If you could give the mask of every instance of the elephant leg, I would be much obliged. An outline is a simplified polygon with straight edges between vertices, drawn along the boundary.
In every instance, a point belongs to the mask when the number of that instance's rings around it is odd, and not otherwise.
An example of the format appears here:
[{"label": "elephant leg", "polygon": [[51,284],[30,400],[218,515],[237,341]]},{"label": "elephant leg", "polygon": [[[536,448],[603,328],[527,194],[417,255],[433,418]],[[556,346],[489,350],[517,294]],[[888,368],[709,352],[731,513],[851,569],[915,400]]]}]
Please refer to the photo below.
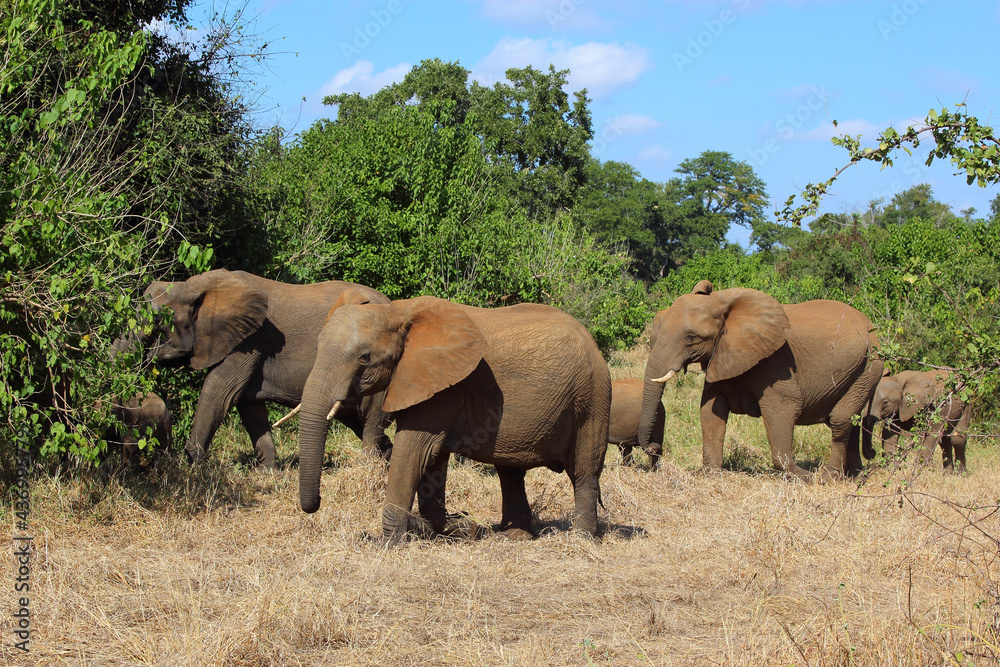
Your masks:
[{"label": "elephant leg", "polygon": [[598,521],[597,508],[600,497],[599,478],[602,471],[607,447],[607,421],[592,414],[590,420],[586,421],[578,428],[573,449],[574,454],[571,465],[567,467],[566,471],[573,485],[575,506],[573,520],[574,528],[583,531],[596,538],[598,534]]},{"label": "elephant leg", "polygon": [[391,421],[390,416],[382,411],[382,406],[385,393],[381,393],[364,400],[362,404],[364,427],[361,439],[366,453],[386,460],[390,460],[393,444],[385,431]]},{"label": "elephant leg", "polygon": [[940,444],[942,451],[942,458],[943,468],[945,472],[954,472],[954,450],[952,436],[950,435],[946,435],[941,438]]},{"label": "elephant leg", "polygon": [[237,409],[244,427],[248,433],[253,444],[258,464],[266,470],[274,469],[276,452],[267,411],[265,404],[261,403],[238,402]]},{"label": "elephant leg", "polygon": [[500,532],[513,534],[517,531],[523,531],[534,534],[531,528],[531,513],[525,490],[525,470],[506,466],[496,465],[496,469],[501,486],[502,498],[502,517],[500,525]]},{"label": "elephant leg", "polygon": [[966,447],[967,437],[965,433],[956,433],[951,434],[949,440],[954,452],[954,468],[955,472],[966,472]]},{"label": "elephant leg", "polygon": [[723,461],[723,452],[724,442],[730,408],[726,397],[706,385],[703,391],[700,415],[703,440],[703,468],[720,468]]},{"label": "elephant leg", "polygon": [[619,444],[619,446],[621,457],[621,465],[631,466],[634,463],[633,456],[633,445]]},{"label": "elephant leg", "polygon": [[418,512],[421,518],[428,523],[432,531],[436,533],[441,533],[445,531],[446,520],[445,493],[447,470],[450,453],[444,450],[428,468],[417,489]]},{"label": "elephant leg", "polygon": [[795,415],[779,411],[778,413],[764,412],[762,416],[770,445],[772,465],[775,469],[786,472],[806,481],[810,481],[813,475],[796,464],[793,453],[793,439]]},{"label": "elephant leg", "polygon": [[226,415],[240,397],[253,374],[257,370],[260,353],[254,351],[244,352],[236,351],[227,356],[223,361],[210,371],[203,386],[196,408],[191,431],[185,446],[185,451],[189,459],[194,462],[202,460],[207,453],[208,446]]},{"label": "elephant leg", "polygon": [[924,433],[921,439],[919,450],[919,461],[924,464],[932,462],[936,448],[943,438],[944,423],[939,425],[934,425],[931,430]]},{"label": "elephant leg", "polygon": [[901,430],[900,426],[896,423],[883,424],[882,430],[883,450],[883,455],[887,458],[896,454],[898,450],[898,441],[900,436]]},{"label": "elephant leg", "polygon": [[854,425],[850,422],[835,422],[831,420],[830,426],[832,435],[830,456],[825,466],[828,471],[835,476],[845,476],[854,477],[861,473],[863,469],[860,453],[860,427]]},{"label": "elephant leg", "polygon": [[[439,457],[447,463],[447,452],[442,451],[446,435],[444,431],[433,432],[422,424],[416,428],[409,428],[402,422],[397,433],[393,458],[390,465],[386,490],[386,499],[382,517],[383,537],[391,543],[399,542],[409,529],[412,504],[420,483],[433,463],[440,465]],[[432,479],[427,490],[425,502],[432,500],[437,491]],[[441,479],[441,489],[445,482]]]}]

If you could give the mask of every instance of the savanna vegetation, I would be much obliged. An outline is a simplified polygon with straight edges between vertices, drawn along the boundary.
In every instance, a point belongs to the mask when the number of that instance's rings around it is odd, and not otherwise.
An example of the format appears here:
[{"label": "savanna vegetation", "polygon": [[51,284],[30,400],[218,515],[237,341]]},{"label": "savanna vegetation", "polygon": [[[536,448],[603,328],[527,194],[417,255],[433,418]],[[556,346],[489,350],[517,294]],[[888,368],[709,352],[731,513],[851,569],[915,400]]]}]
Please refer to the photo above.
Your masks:
[{"label": "savanna vegetation", "polygon": [[[650,182],[627,163],[600,160],[590,152],[593,129],[586,91],[567,93],[565,71],[523,68],[493,86],[479,85],[460,64],[426,59],[401,81],[372,94],[330,96],[330,117],[291,137],[254,116],[255,74],[269,46],[246,31],[241,15],[219,16],[192,41],[184,38],[191,1],[0,0],[0,483],[5,501],[0,517],[11,524],[18,451],[28,452],[36,539],[36,648],[41,661],[118,664],[518,663],[699,664],[704,655],[732,664],[986,664],[1000,655],[996,410],[1000,401],[1000,196],[987,211],[953,211],[921,183],[851,214],[820,212],[830,181],[811,186],[774,216],[767,186],[748,164],[713,146],[683,160],[667,182]],[[706,277],[720,288],[753,286],[789,303],[824,297],[849,302],[873,320],[891,369],[945,366],[961,369],[955,387],[977,407],[967,476],[942,478],[886,460],[855,483],[795,486],[768,474],[767,441],[756,421],[737,421],[727,439],[727,474],[699,476],[698,376],[684,378],[666,396],[672,462],[656,474],[618,467],[613,453],[602,479],[604,546],[564,533],[572,497],[564,476],[532,471],[528,488],[544,538],[529,545],[420,543],[388,552],[373,542],[385,475],[341,431],[330,441],[324,512],[306,517],[295,507],[295,428],[279,432],[280,466],[272,475],[252,471],[237,428],[222,432],[211,462],[197,469],[169,456],[141,475],[108,472],[104,450],[115,397],[154,388],[175,406],[175,441],[187,434],[201,375],[147,367],[139,349],[112,356],[114,338],[150,325],[139,298],[145,285],[223,266],[289,282],[343,279],[365,283],[395,299],[430,294],[484,307],[541,301],[563,309],[586,324],[619,377],[642,375],[645,328],[656,311]],[[886,131],[870,149],[845,136],[846,160],[891,163],[896,151],[931,146],[926,159],[951,159],[972,186],[1000,180],[1000,147],[994,134],[961,106],[931,112],[922,127]],[[488,525],[499,507],[499,486],[485,467],[462,465],[449,478],[449,502]],[[821,461],[829,440],[820,426],[796,436],[803,460]],[[751,231],[751,250],[725,241],[734,224]]]}]

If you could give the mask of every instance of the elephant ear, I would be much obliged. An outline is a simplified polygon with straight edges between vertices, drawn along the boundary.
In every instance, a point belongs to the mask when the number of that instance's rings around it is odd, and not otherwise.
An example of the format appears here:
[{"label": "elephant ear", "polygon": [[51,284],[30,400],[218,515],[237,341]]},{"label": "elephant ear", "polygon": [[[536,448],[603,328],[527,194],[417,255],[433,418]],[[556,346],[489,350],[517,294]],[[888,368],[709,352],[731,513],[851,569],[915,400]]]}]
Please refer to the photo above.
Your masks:
[{"label": "elephant ear", "polygon": [[782,305],[770,295],[753,289],[734,288],[715,292],[712,296],[722,305],[725,321],[714,352],[706,370],[706,382],[716,382],[739,376],[778,350],[785,343],[790,323]]},{"label": "elephant ear", "polygon": [[902,422],[914,419],[917,414],[925,410],[931,402],[935,400],[937,391],[933,382],[925,378],[920,378],[905,382],[902,390],[903,394],[899,409],[899,418]]},{"label": "elephant ear", "polygon": [[451,302],[433,297],[419,297],[415,299],[393,302],[391,307],[403,313],[406,328],[403,351],[394,371],[384,399],[383,408],[385,412],[396,412],[429,399],[435,394],[461,381],[475,370],[486,352],[487,343],[479,328],[461,308]]},{"label": "elephant ear", "polygon": [[195,335],[191,366],[196,369],[204,369],[219,363],[238,345],[250,335],[258,330],[267,316],[268,304],[266,295],[248,285],[245,281],[228,271],[219,269],[190,278],[186,283],[196,296],[197,312],[195,319]]},{"label": "elephant ear", "polygon": [[347,288],[339,294],[327,314],[326,320],[327,322],[337,309],[345,305],[364,305],[370,303],[370,298],[360,293],[359,291],[352,288]]},{"label": "elephant ear", "polygon": [[692,294],[699,294],[708,295],[712,294],[714,288],[712,282],[706,279],[698,282],[692,290]]}]

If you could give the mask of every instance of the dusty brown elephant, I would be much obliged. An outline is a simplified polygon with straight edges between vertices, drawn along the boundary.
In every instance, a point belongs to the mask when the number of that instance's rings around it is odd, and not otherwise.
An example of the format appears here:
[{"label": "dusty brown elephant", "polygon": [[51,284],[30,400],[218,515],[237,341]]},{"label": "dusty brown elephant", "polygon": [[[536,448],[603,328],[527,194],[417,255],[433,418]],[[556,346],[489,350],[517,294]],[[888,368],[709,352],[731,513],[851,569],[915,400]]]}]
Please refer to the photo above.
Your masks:
[{"label": "dusty brown elephant", "polygon": [[808,480],[812,475],[795,463],[792,450],[794,425],[825,423],[832,429],[831,454],[825,466],[824,476],[854,475],[861,471],[860,428],[852,423],[855,415],[861,415],[874,392],[882,371],[882,363],[871,355],[879,344],[867,317],[844,303],[822,300],[784,306],[767,294],[753,289],[736,288],[714,291],[710,282],[702,280],[691,294],[683,295],[655,316],[650,339],[651,349],[645,372],[642,416],[639,431],[640,446],[647,447],[665,382],[692,363],[701,363],[707,373],[700,409],[703,439],[703,467],[716,469],[722,465],[724,439],[729,413],[763,417],[774,467]]},{"label": "dusty brown elephant", "polygon": [[[876,421],[883,420],[882,433],[883,451],[887,457],[897,452],[899,433],[918,428],[920,458],[924,463],[931,460],[936,446],[940,443],[945,471],[966,471],[966,444],[971,415],[970,407],[954,395],[946,391],[946,382],[951,375],[947,370],[905,371],[881,378],[872,403],[871,418],[865,420],[865,427],[871,429]],[[864,456],[869,459],[876,456],[869,437],[865,439]]]},{"label": "dusty brown elephant", "polygon": [[[532,534],[531,513],[524,486],[525,470],[542,466],[567,473],[573,485],[575,501],[574,526],[596,536],[600,477],[606,452],[611,393],[609,370],[588,330],[570,316],[550,306],[530,304],[483,310],[428,296],[382,304],[344,305],[333,310],[319,337],[317,359],[303,392],[299,434],[301,507],[309,514],[318,510],[321,464],[329,419],[346,402],[385,390],[384,408],[395,416],[397,427],[382,519],[384,537],[394,543],[418,522],[442,533],[446,529],[445,485],[449,456],[452,452],[495,466],[502,490],[502,519],[499,529],[516,538]],[[409,514],[416,494],[420,519]]]},{"label": "dusty brown elephant", "polygon": [[[623,466],[633,464],[632,450],[639,445],[638,430],[642,407],[643,380],[635,378],[612,381],[612,396],[608,442],[617,445],[621,452]],[[656,409],[650,441],[646,452],[649,457],[651,470],[658,469],[663,449],[664,439],[665,409],[661,402]]]},{"label": "dusty brown elephant", "polygon": [[[373,303],[388,303],[388,299],[376,290],[349,282],[331,281],[307,285],[290,285],[261,278],[245,272],[219,269],[200,274],[182,282],[153,282],[144,293],[156,312],[171,311],[173,317],[161,319],[150,352],[160,363],[209,370],[201,392],[185,450],[191,461],[202,460],[216,431],[233,404],[253,442],[258,461],[267,469],[274,466],[275,450],[265,400],[291,407],[297,405],[315,358],[318,335],[333,303],[349,287],[363,300]],[[384,431],[390,419],[381,409],[383,395],[377,394],[347,400],[337,418],[360,438],[369,452],[387,454],[392,446]]]},{"label": "dusty brown elephant", "polygon": [[136,461],[139,453],[139,439],[155,439],[155,445],[158,450],[169,451],[172,447],[172,423],[169,409],[161,397],[151,391],[145,394],[137,393],[122,403],[116,403],[112,408],[112,412],[123,425],[114,439],[115,443],[120,445],[123,462]]}]

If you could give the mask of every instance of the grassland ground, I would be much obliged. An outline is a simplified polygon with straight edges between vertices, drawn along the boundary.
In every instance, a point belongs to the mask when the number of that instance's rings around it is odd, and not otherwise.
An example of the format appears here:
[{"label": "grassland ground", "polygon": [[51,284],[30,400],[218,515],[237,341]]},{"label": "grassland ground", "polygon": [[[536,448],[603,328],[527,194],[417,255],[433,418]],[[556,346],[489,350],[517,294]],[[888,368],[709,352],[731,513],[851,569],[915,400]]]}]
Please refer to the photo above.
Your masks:
[{"label": "grassland ground", "polygon": [[[860,480],[808,485],[770,472],[767,443],[760,420],[733,418],[727,437],[725,471],[702,474],[698,405],[702,377],[691,373],[666,389],[667,439],[672,450],[660,472],[620,465],[618,451],[610,447],[602,480],[604,540],[597,544],[568,529],[572,492],[566,475],[535,469],[526,478],[540,539],[517,543],[490,536],[474,541],[423,540],[388,549],[378,541],[386,466],[365,456],[350,433],[338,430],[329,441],[320,512],[307,516],[298,509],[294,422],[277,434],[280,466],[270,474],[246,466],[250,443],[232,421],[219,434],[211,461],[196,469],[167,460],[138,477],[89,474],[39,479],[32,487],[32,645],[28,655],[12,649],[14,592],[8,583],[1,599],[2,663],[89,665],[853,665],[996,664],[1000,658],[1000,456],[991,425],[976,422],[966,475],[943,475],[938,468],[888,463],[871,467]],[[448,505],[486,526],[500,521],[500,485],[488,465],[452,463],[448,480]],[[796,457],[807,467],[826,459],[830,431],[817,426],[796,428]],[[629,352],[611,360],[614,378],[642,375],[639,355]]]}]

